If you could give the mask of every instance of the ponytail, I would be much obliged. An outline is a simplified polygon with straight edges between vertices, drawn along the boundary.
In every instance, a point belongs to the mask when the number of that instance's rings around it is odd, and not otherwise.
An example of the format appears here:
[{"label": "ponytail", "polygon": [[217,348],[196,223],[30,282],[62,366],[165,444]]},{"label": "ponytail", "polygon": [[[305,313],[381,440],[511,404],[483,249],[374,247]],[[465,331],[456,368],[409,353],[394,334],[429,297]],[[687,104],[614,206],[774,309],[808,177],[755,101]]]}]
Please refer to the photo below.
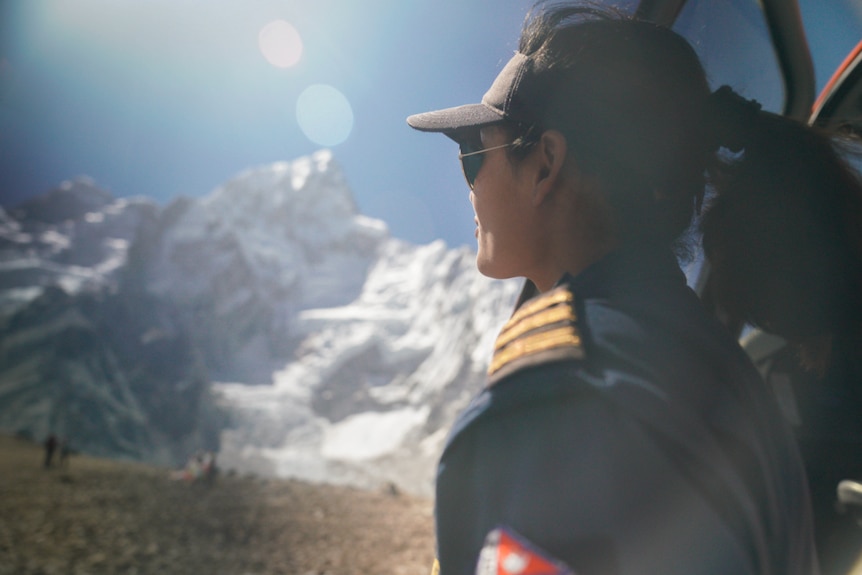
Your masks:
[{"label": "ponytail", "polygon": [[835,338],[858,337],[862,323],[862,183],[835,140],[824,132],[793,120],[759,110],[759,106],[736,95],[727,87],[712,94],[708,108],[717,143],[737,155],[718,154],[721,160],[709,175],[714,193],[701,222],[704,251],[712,267],[707,297],[734,321],[748,323],[781,336],[798,346],[812,367],[824,369],[829,360],[829,343]]}]

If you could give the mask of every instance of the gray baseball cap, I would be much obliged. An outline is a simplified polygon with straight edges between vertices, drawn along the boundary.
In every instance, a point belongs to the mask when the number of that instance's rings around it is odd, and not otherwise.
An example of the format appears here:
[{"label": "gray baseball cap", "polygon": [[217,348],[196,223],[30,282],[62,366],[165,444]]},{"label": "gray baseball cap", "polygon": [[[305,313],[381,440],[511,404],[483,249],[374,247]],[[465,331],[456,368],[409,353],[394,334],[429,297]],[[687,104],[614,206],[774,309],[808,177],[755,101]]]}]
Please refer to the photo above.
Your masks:
[{"label": "gray baseball cap", "polygon": [[506,120],[528,124],[538,118],[531,110],[538,102],[536,90],[539,84],[532,60],[518,51],[504,67],[482,98],[481,103],[470,104],[412,115],[407,118],[408,125],[415,129],[426,132],[441,132],[452,137],[462,131]]}]

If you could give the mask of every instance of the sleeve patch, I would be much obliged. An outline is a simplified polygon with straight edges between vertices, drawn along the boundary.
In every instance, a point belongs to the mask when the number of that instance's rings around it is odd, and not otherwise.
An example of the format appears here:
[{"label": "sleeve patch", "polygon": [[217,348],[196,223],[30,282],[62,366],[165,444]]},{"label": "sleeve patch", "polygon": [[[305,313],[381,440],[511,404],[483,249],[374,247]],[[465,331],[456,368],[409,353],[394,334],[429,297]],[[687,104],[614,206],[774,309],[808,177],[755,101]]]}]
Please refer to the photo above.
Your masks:
[{"label": "sleeve patch", "polygon": [[553,359],[583,359],[584,353],[581,337],[577,324],[574,294],[565,286],[561,286],[527,302],[516,311],[500,332],[495,344],[494,354],[488,372],[493,381],[522,367]]},{"label": "sleeve patch", "polygon": [[509,528],[499,527],[490,532],[487,536],[477,564],[476,575],[576,575],[567,566],[536,547],[524,538]]}]

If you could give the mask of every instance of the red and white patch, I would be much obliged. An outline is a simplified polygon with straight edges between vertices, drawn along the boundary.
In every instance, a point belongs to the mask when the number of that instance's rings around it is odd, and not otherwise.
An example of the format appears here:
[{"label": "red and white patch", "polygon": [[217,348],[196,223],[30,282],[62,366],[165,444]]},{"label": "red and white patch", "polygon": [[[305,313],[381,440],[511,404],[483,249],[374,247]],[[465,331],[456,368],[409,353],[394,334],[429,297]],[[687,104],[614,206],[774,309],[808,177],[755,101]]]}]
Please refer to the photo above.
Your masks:
[{"label": "red and white patch", "polygon": [[576,575],[565,564],[539,549],[524,538],[507,527],[499,527],[490,532],[487,536],[477,564],[476,575]]}]

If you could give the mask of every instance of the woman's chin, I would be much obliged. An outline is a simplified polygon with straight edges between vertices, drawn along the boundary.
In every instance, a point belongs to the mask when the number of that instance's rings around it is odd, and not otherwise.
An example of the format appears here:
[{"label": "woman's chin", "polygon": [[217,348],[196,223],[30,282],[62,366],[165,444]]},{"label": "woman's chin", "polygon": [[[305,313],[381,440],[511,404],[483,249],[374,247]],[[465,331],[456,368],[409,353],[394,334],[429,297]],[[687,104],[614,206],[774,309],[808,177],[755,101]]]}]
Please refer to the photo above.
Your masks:
[{"label": "woman's chin", "polygon": [[483,258],[480,251],[476,259],[476,265],[479,272],[483,275],[487,277],[495,279],[499,279],[494,274],[494,266],[487,259]]},{"label": "woman's chin", "polygon": [[480,273],[485,276],[492,279],[508,279],[516,276],[517,274],[509,273],[499,265],[495,265],[495,262],[489,258],[484,258],[481,252],[477,255],[476,262],[477,268]]}]

